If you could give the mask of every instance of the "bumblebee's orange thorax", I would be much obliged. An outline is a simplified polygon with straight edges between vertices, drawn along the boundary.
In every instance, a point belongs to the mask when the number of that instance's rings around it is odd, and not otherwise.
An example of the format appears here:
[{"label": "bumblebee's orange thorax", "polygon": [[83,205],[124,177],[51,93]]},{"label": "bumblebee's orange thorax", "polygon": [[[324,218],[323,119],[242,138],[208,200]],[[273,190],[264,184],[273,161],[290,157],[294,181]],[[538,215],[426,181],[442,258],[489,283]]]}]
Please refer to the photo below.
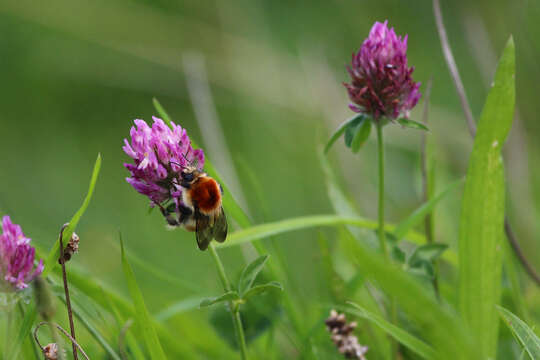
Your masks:
[{"label": "bumblebee's orange thorax", "polygon": [[201,176],[193,183],[188,191],[188,194],[192,203],[197,205],[197,206],[201,212],[206,215],[210,214],[221,208],[221,193],[219,184],[211,177]]}]

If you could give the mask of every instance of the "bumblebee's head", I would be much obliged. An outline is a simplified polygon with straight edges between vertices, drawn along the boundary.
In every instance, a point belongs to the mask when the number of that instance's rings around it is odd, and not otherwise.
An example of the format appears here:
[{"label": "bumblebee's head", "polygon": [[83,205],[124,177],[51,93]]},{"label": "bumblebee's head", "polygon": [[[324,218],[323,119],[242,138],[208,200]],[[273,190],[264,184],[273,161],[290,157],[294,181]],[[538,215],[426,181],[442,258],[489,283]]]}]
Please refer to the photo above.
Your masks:
[{"label": "bumblebee's head", "polygon": [[195,167],[190,166],[183,169],[181,173],[181,186],[186,187],[184,188],[189,188],[191,184],[193,184],[202,173]]}]

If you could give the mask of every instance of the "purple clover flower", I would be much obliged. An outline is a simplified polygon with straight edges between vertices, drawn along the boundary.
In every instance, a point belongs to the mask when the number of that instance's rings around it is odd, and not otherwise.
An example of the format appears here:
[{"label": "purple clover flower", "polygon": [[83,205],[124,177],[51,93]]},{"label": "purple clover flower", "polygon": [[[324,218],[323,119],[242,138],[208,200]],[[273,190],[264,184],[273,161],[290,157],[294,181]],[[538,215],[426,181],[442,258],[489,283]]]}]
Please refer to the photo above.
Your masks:
[{"label": "purple clover flower", "polygon": [[3,277],[5,284],[0,285],[0,290],[8,289],[9,290],[21,290],[27,287],[29,282],[42,273],[44,267],[42,259],[34,270],[35,249],[29,245],[31,239],[25,236],[20,226],[12,223],[9,216],[4,216],[2,220],[2,235],[0,235],[0,273]]},{"label": "purple clover flower", "polygon": [[181,198],[181,188],[177,181],[177,174],[186,166],[196,163],[198,168],[202,170],[204,163],[204,154],[201,149],[193,150],[186,130],[172,122],[169,128],[161,118],[153,117],[154,122],[150,128],[144,120],[136,119],[130,132],[131,142],[124,138],[123,151],[133,159],[135,163],[125,163],[124,165],[132,175],[126,179],[133,187],[138,192],[149,197],[151,204],[160,206],[164,202],[171,199],[178,205]]},{"label": "purple clover flower", "polygon": [[384,117],[395,119],[401,116],[408,117],[410,111],[417,103],[421,95],[419,91],[420,83],[415,83],[411,76],[415,67],[408,67],[406,54],[408,34],[404,38],[397,36],[393,28],[387,28],[388,20],[383,23],[376,22],[373,26],[368,37],[363,43],[358,53],[352,55],[352,64],[347,69],[351,77],[351,84],[343,83],[348,91],[349,97],[352,102],[349,106],[352,110],[358,113],[364,113],[371,116],[376,120]]}]

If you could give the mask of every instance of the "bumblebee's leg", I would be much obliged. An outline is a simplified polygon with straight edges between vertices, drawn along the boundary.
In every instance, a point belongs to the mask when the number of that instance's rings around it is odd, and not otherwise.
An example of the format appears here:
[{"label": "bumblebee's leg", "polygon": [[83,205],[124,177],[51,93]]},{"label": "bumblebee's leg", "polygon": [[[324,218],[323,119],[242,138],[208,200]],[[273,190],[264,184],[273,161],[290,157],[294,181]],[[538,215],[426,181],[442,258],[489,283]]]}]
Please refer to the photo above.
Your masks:
[{"label": "bumblebee's leg", "polygon": [[174,217],[175,213],[174,208],[171,212],[171,206],[168,206],[166,210],[161,204],[157,204],[159,207],[162,214],[165,218],[168,224],[172,226],[178,226],[180,225],[179,221]]}]

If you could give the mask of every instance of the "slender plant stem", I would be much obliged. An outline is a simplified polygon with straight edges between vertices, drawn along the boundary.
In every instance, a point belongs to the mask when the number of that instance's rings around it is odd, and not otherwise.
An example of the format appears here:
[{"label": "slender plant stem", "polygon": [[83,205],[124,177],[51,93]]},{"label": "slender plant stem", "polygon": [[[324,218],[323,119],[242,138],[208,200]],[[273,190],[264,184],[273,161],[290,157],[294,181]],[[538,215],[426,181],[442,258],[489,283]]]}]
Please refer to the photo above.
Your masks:
[{"label": "slender plant stem", "polygon": [[[238,306],[231,301],[229,301],[229,305],[232,317],[233,324],[235,329],[238,345],[240,349],[241,357],[242,360],[248,360],[247,349],[243,327],[240,312]],[[223,264],[213,244],[210,244],[209,248],[216,265],[220,279],[222,283],[224,290],[227,292],[231,291],[231,286],[226,274]]]},{"label": "slender plant stem", "polygon": [[384,225],[385,227],[384,212],[385,212],[384,205],[384,149],[382,127],[381,120],[378,121],[376,126],[377,128],[378,152],[379,183],[378,192],[378,225],[378,235],[380,247],[386,259],[389,260],[389,256],[387,247],[386,243]]},{"label": "slender plant stem", "polygon": [[[379,182],[378,193],[379,191],[378,204],[378,234],[380,246],[383,252],[385,259],[390,263],[390,258],[386,242],[385,233],[385,210],[384,206],[385,194],[384,184],[385,184],[384,178],[385,174],[384,169],[385,160],[384,151],[383,129],[382,119],[376,123],[377,130],[378,152]],[[397,326],[397,306],[394,296],[390,297],[391,322]],[[396,359],[398,346],[397,342],[395,340],[391,340],[392,344],[393,359]]]},{"label": "slender plant stem", "polygon": [[60,256],[59,260],[62,267],[63,285],[64,285],[66,305],[67,309],[70,326],[70,330],[71,336],[75,341],[72,342],[72,346],[73,356],[74,360],[78,360],[78,355],[76,343],[75,329],[74,325],[72,308],[70,298],[67,277],[65,262],[63,241],[62,241],[64,229],[66,228],[67,224],[62,227],[59,238],[60,246]]},{"label": "slender plant stem", "polygon": [[54,341],[59,347],[58,354],[62,359],[61,353],[63,352],[59,345],[59,341],[56,329],[60,330],[80,351],[83,357],[87,360],[89,360],[88,356],[83,349],[70,334],[59,325],[55,323],[44,322],[40,322],[34,330],[33,335],[36,342],[38,346],[43,353],[44,348],[39,341],[37,334],[38,330],[43,326],[46,325],[55,330],[53,333]]}]

